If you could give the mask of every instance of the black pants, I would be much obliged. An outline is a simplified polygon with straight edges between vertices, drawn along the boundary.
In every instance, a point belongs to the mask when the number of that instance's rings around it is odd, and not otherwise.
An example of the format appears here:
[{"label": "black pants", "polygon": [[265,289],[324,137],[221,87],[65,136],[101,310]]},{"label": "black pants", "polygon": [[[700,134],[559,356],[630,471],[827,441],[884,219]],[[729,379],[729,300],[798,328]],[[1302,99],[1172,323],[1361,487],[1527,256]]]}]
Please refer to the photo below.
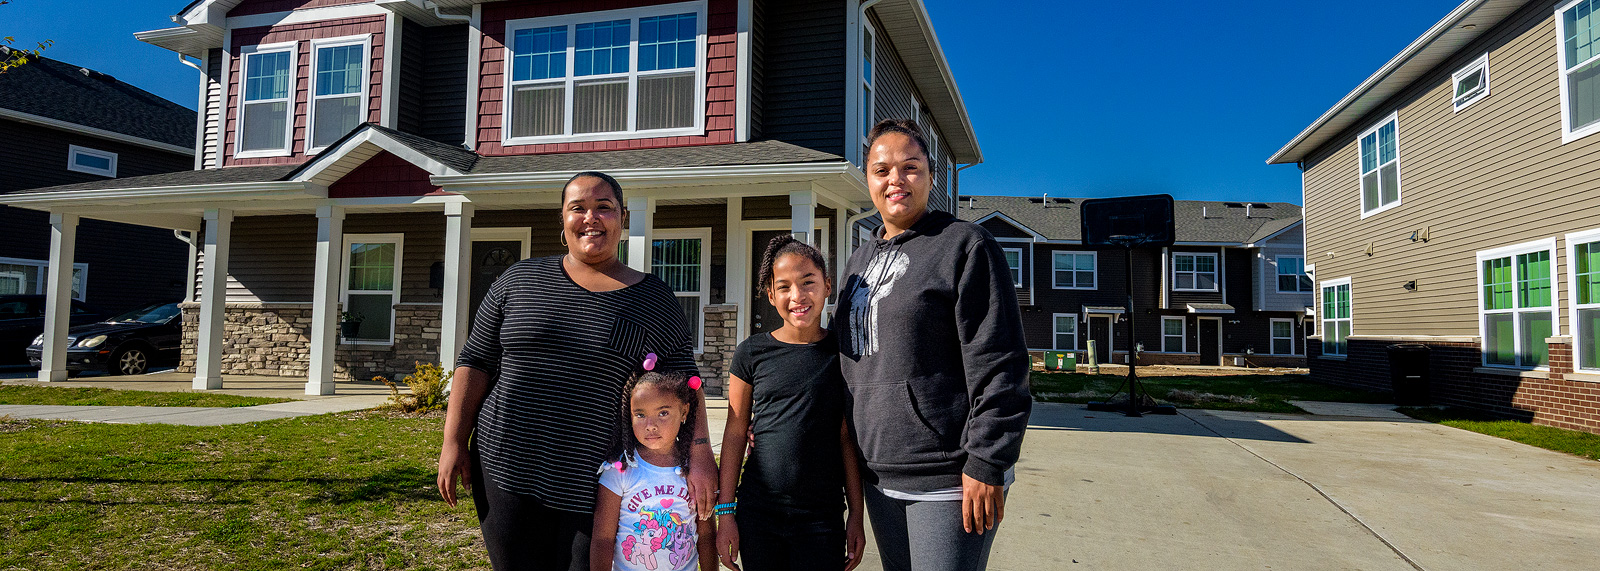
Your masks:
[{"label": "black pants", "polygon": [[590,542],[594,519],[593,514],[557,510],[543,505],[538,499],[504,491],[493,480],[488,480],[474,453],[472,465],[472,494],[490,561],[494,571],[588,571]]},{"label": "black pants", "polygon": [[770,510],[749,509],[742,505],[735,519],[740,533],[740,547],[739,562],[743,571],[760,571],[841,570],[845,568],[846,544],[845,528],[842,514],[835,514],[831,517],[823,515],[807,515]]}]

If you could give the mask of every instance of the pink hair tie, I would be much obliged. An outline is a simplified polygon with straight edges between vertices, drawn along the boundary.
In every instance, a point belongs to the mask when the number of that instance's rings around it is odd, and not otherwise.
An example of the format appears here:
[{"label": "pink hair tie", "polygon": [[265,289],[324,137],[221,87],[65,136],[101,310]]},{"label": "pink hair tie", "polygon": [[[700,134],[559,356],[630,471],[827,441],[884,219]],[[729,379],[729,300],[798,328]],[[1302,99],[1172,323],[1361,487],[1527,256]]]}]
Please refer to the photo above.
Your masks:
[{"label": "pink hair tie", "polygon": [[702,379],[698,376],[692,376],[688,381],[688,386],[693,390],[699,390],[702,385]]},{"label": "pink hair tie", "polygon": [[623,471],[623,463],[620,461],[615,461],[617,462],[613,462],[613,466],[616,470],[621,471]]},{"label": "pink hair tie", "polygon": [[644,370],[649,371],[653,370],[658,361],[658,356],[653,352],[647,354],[643,362],[642,366]]}]

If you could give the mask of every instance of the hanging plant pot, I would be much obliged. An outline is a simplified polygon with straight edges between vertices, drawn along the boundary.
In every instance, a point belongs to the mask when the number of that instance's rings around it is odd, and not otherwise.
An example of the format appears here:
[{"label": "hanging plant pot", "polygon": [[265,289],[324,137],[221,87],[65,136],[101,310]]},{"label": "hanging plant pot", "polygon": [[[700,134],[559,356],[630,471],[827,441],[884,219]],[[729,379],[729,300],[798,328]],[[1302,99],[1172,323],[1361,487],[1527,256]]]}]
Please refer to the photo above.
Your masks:
[{"label": "hanging plant pot", "polygon": [[340,327],[341,335],[347,340],[351,340],[356,339],[360,329],[361,321],[340,321]]}]

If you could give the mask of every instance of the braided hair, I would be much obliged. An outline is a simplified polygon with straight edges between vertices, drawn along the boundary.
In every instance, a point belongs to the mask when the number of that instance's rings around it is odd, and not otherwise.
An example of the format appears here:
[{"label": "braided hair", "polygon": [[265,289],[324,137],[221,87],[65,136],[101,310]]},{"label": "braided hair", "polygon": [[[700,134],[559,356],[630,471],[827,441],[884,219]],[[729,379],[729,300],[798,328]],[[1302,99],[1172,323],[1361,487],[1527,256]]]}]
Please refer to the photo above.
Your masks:
[{"label": "braided hair", "polygon": [[675,397],[688,406],[673,445],[674,460],[677,467],[687,469],[694,438],[692,421],[697,413],[699,401],[696,389],[690,387],[691,373],[679,371],[662,372],[641,370],[636,372],[625,385],[617,422],[614,428],[612,445],[606,456],[607,460],[630,466],[638,448],[638,440],[633,436],[631,401],[634,391],[640,386],[649,385]]},{"label": "braided hair", "polygon": [[791,254],[800,255],[810,260],[821,271],[823,279],[831,286],[833,281],[829,278],[827,263],[825,259],[818,249],[787,234],[783,234],[775,237],[769,242],[759,269],[758,276],[759,295],[764,297],[768,295],[774,286],[774,265],[782,256]]}]

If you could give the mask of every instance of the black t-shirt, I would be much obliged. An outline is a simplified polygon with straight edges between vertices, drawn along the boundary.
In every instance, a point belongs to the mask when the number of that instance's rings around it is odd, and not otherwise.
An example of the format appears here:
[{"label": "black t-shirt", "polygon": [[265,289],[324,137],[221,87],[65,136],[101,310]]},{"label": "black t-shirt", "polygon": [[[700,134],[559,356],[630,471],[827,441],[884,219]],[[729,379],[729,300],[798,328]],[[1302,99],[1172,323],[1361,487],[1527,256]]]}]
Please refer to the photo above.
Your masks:
[{"label": "black t-shirt", "polygon": [[775,340],[769,332],[752,336],[739,345],[731,363],[731,373],[752,385],[752,424],[755,446],[747,458],[737,495],[742,509],[766,507],[825,514],[844,510],[844,471],[839,433],[845,409],[846,389],[840,372],[838,346],[832,333],[815,344],[790,344]]}]

